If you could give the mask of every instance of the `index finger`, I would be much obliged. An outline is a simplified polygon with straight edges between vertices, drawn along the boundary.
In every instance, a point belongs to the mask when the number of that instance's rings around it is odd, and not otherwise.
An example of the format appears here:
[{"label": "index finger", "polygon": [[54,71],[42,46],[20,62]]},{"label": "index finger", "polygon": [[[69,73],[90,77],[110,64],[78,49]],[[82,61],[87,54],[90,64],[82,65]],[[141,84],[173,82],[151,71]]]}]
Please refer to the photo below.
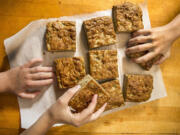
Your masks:
[{"label": "index finger", "polygon": [[33,67],[42,63],[42,59],[38,58],[34,59],[33,59],[29,61],[29,62],[24,65],[24,67],[29,68]]},{"label": "index finger", "polygon": [[137,36],[142,35],[146,36],[152,33],[152,30],[150,29],[141,29],[137,31],[132,34],[132,37],[136,37]]}]

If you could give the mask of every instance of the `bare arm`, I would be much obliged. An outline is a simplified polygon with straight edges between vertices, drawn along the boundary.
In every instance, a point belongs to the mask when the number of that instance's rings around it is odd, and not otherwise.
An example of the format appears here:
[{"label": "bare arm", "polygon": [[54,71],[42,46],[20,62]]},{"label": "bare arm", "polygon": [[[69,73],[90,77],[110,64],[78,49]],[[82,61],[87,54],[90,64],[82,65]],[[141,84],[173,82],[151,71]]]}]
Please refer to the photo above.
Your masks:
[{"label": "bare arm", "polygon": [[97,119],[102,113],[105,109],[106,105],[105,103],[98,111],[94,112],[95,106],[96,108],[97,99],[97,95],[94,95],[91,102],[88,107],[81,112],[79,113],[72,113],[70,108],[68,105],[69,100],[72,98],[75,93],[79,90],[80,86],[76,86],[76,87],[70,89],[59,98],[56,103],[51,106],[35,123],[34,125],[33,125],[28,129],[21,134],[24,135],[44,135],[53,124],[57,123],[61,123],[68,124],[78,127],[89,122]]},{"label": "bare arm", "polygon": [[[138,31],[133,33],[132,36],[133,37],[129,40],[128,45],[129,48],[127,48],[126,53],[130,53],[128,54],[145,51],[149,50],[148,51],[150,52],[145,55],[141,57],[135,59],[133,60],[137,63],[141,63],[146,62],[157,56],[159,54],[163,54],[163,56],[160,60],[156,62],[156,64],[160,64],[161,63],[170,56],[170,49],[172,45],[173,42],[179,37],[180,37],[180,14],[179,14],[169,23],[166,25],[159,27],[146,30],[144,29]],[[135,46],[132,45],[136,45],[137,46]]]},{"label": "bare arm", "polygon": [[39,120],[28,129],[24,131],[21,135],[45,135],[45,134],[49,129],[49,128],[53,126],[54,123],[55,125],[55,122],[51,119],[49,114],[47,113],[49,112],[45,112],[39,119]]}]

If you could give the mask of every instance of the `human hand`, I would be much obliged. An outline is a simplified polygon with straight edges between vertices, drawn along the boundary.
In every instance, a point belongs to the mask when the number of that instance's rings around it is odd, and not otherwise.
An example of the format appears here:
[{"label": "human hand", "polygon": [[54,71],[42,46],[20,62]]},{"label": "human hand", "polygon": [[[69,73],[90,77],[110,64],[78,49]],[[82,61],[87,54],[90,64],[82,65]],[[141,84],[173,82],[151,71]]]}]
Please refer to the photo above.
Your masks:
[{"label": "human hand", "polygon": [[[53,81],[53,71],[52,67],[47,67],[39,66],[42,62],[42,60],[40,59],[34,59],[27,63],[22,66],[14,68],[8,71],[7,70],[8,81],[10,85],[10,92],[14,93],[18,96],[22,97],[23,98],[29,98],[31,99],[37,96],[41,92],[38,90],[42,89],[43,86],[47,86],[51,84]],[[34,92],[29,92],[26,90],[34,90]]]},{"label": "human hand", "polygon": [[[148,51],[148,53],[140,57],[133,60],[134,62],[139,63],[144,63],[148,61],[161,54],[162,54],[162,56],[159,60],[154,63],[156,64],[160,64],[170,56],[170,49],[172,44],[175,39],[173,33],[169,27],[170,26],[164,26],[160,27],[146,30],[144,29],[143,29],[133,33],[131,38],[128,43],[128,48],[126,49],[126,53],[128,54],[132,54],[134,53]],[[168,33],[168,37],[167,35]]]},{"label": "human hand", "polygon": [[50,118],[49,118],[53,123],[57,123],[59,122],[76,126],[78,127],[89,122],[97,119],[102,113],[105,109],[106,105],[105,103],[98,111],[94,112],[95,106],[96,108],[97,100],[97,95],[94,95],[91,102],[88,107],[81,112],[79,113],[72,113],[70,108],[68,105],[68,103],[75,93],[79,90],[80,86],[79,85],[75,87],[70,89],[65,93],[57,100],[55,104],[54,104],[49,108],[48,113]]}]

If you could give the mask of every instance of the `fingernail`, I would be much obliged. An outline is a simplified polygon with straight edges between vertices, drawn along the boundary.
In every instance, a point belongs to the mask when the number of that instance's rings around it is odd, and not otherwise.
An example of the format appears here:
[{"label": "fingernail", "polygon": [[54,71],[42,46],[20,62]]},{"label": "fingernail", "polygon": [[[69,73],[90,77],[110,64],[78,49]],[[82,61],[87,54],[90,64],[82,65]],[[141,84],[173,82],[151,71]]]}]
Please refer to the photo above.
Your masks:
[{"label": "fingernail", "polygon": [[106,107],[107,103],[106,103],[102,106],[105,107]]},{"label": "fingernail", "polygon": [[82,86],[78,85],[76,86],[75,87],[76,91],[77,90],[81,88],[81,87]]},{"label": "fingernail", "polygon": [[96,94],[95,93],[94,98],[97,99],[98,95]]}]

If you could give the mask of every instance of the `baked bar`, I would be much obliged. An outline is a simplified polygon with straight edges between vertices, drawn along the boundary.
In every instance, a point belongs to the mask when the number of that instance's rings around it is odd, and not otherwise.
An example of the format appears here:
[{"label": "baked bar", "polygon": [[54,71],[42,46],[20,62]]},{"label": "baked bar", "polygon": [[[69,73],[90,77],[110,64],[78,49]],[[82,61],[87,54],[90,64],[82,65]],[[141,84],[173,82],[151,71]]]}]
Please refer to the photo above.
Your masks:
[{"label": "baked bar", "polygon": [[92,18],[94,19],[87,20],[83,22],[83,24],[87,39],[88,43],[90,49],[113,44],[117,43],[116,42],[116,35],[114,30],[113,23],[111,17],[105,16],[104,17]]},{"label": "baked bar", "polygon": [[47,50],[50,51],[75,51],[76,49],[76,29],[75,22],[69,21],[62,21],[56,20],[58,21],[48,22],[46,28],[47,28],[46,33],[46,42]]},{"label": "baked bar", "polygon": [[151,75],[129,74],[125,74],[124,76],[124,80],[123,84],[125,95],[124,93],[125,99],[125,101],[134,102],[139,102],[148,100],[151,96],[151,94],[153,87],[153,77]]},{"label": "baked bar", "polygon": [[54,61],[55,65],[57,79],[59,88],[69,88],[75,86],[79,81],[80,80],[86,75],[85,68],[84,59],[81,57],[73,57],[71,58],[61,58],[57,59]]},{"label": "baked bar", "polygon": [[98,82],[97,82],[89,75],[85,76],[79,83],[80,86],[81,84],[81,87],[79,91],[73,96],[69,103],[69,107],[70,105],[75,111],[76,112],[80,112],[86,108],[87,108],[92,99],[92,97],[96,94],[98,95],[97,102],[95,110],[96,111],[105,103],[109,100],[109,95]]},{"label": "baked bar", "polygon": [[111,80],[113,81],[109,81],[101,84],[104,89],[109,93],[110,97],[109,101],[107,103],[106,110],[111,110],[111,109],[119,107],[124,104],[124,100],[121,88],[120,87],[119,81],[117,80]]},{"label": "baked bar", "polygon": [[[139,63],[140,66],[145,70],[150,70],[154,63],[161,59],[163,56],[164,55],[160,54],[158,55],[152,59],[144,63]],[[134,53],[130,54],[126,54],[127,57],[131,59],[134,59],[142,56],[148,53],[148,51],[146,51],[142,52]]]},{"label": "baked bar", "polygon": [[131,32],[144,28],[142,20],[142,12],[141,8],[137,5],[129,2],[124,2],[123,4],[119,5],[117,5],[113,6],[112,13],[113,11],[113,20],[116,33],[125,32]]},{"label": "baked bar", "polygon": [[115,50],[91,50],[93,51],[89,51],[90,67],[90,73],[93,78],[97,80],[101,80],[116,79],[114,78],[118,77],[118,73],[117,56],[117,51]]}]

